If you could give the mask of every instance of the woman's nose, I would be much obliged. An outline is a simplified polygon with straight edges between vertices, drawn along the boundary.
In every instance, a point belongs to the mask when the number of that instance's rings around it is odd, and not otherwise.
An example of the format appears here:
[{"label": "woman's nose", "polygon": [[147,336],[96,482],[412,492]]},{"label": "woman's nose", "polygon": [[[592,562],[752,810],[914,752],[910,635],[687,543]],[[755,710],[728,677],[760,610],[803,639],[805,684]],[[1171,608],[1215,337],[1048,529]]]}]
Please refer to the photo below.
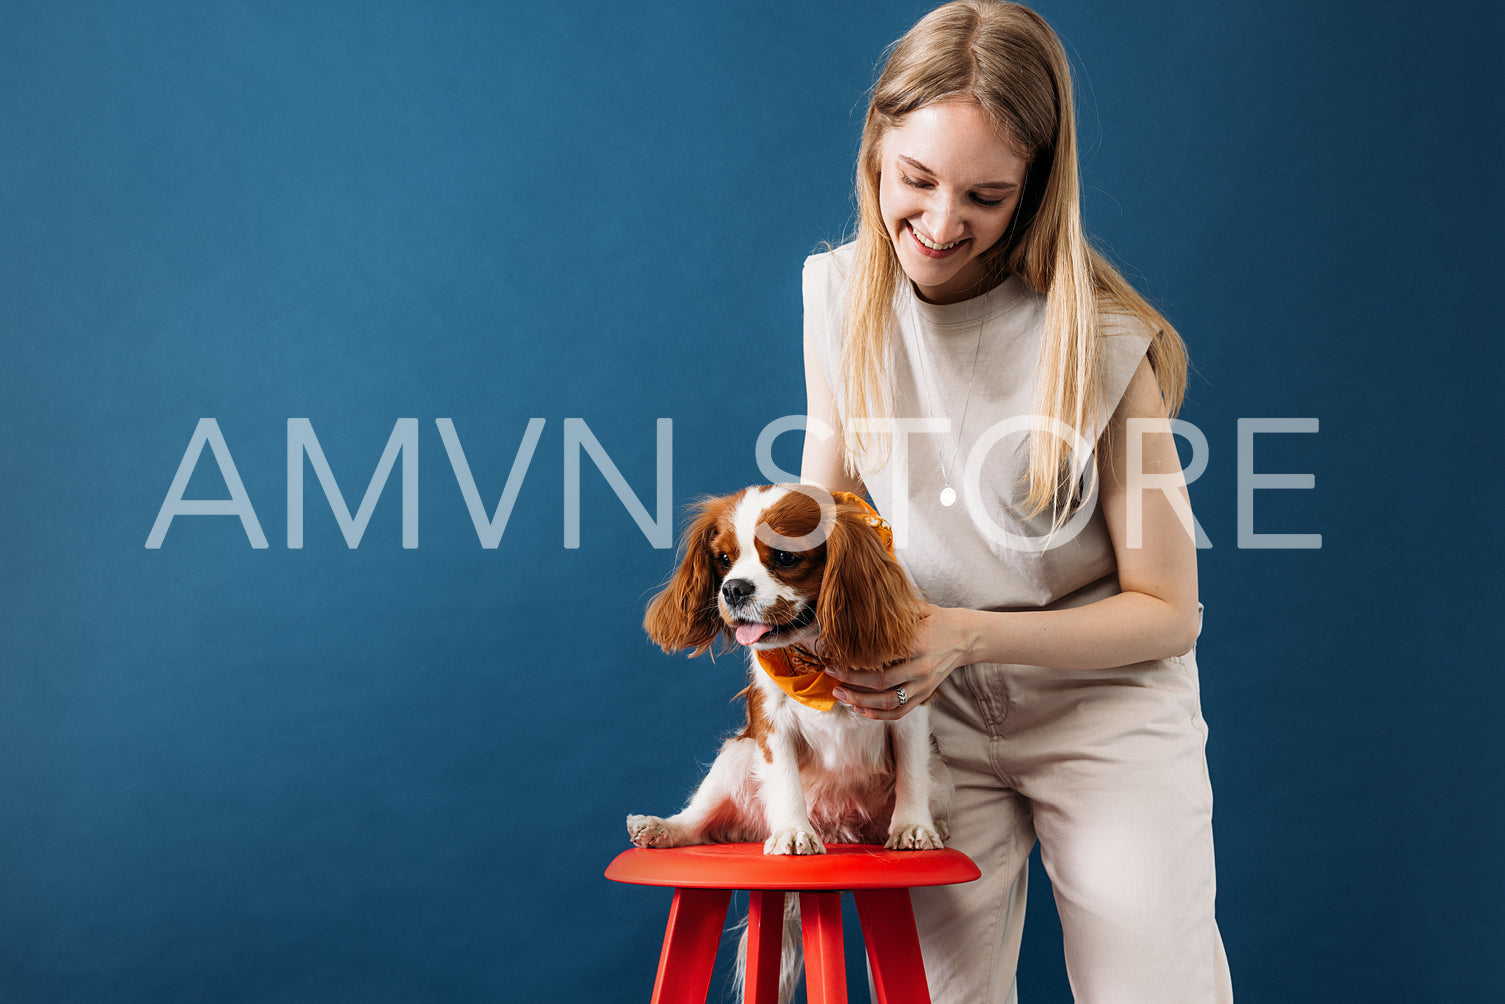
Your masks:
[{"label": "woman's nose", "polygon": [[961,206],[954,200],[937,194],[927,207],[924,216],[924,222],[929,232],[927,236],[936,243],[949,243],[962,237],[965,230],[965,223]]}]

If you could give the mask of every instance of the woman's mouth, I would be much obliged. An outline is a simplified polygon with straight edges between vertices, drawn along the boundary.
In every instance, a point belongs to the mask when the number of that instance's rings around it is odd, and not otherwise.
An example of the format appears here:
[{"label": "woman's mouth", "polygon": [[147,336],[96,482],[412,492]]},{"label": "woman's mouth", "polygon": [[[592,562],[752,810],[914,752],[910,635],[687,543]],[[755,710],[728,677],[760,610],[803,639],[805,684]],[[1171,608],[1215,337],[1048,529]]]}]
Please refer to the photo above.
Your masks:
[{"label": "woman's mouth", "polygon": [[935,242],[923,236],[915,230],[912,224],[906,223],[907,228],[914,241],[917,250],[926,257],[934,259],[943,259],[955,253],[969,239],[965,238],[946,243]]}]

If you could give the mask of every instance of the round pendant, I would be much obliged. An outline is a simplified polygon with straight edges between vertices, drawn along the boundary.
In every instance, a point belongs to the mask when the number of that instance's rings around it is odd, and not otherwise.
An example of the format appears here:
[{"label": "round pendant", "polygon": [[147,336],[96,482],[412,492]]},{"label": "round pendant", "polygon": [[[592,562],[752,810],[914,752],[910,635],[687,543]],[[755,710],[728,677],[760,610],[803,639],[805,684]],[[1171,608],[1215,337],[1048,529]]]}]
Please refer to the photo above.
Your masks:
[{"label": "round pendant", "polygon": [[942,490],[939,497],[941,504],[946,507],[952,506],[955,502],[957,497],[954,489],[947,484]]}]

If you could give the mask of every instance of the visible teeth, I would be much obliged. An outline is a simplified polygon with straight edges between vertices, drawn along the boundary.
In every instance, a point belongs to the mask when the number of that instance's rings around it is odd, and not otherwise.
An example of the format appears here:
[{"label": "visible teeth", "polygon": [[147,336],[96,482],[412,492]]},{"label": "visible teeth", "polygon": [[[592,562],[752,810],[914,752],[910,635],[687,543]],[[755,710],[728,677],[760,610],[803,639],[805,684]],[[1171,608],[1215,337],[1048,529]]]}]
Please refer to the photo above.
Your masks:
[{"label": "visible teeth", "polygon": [[915,237],[926,247],[935,250],[947,250],[958,245],[961,241],[959,240],[943,244],[934,243],[922,235],[912,229]]}]

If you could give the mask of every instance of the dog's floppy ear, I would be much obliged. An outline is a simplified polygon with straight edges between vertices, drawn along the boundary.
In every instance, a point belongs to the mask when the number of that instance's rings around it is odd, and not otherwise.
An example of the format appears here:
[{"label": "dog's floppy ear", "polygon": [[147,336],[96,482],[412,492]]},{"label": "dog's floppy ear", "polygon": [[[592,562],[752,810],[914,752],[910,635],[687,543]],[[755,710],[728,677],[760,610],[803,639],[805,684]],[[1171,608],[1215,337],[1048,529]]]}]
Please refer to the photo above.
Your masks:
[{"label": "dog's floppy ear", "polygon": [[693,648],[692,656],[704,655],[721,635],[724,626],[716,603],[720,580],[714,568],[711,546],[725,503],[721,498],[701,503],[698,516],[685,532],[681,542],[681,563],[668,584],[649,604],[643,625],[651,639],[667,652]]},{"label": "dog's floppy ear", "polygon": [[827,540],[826,565],[817,607],[817,620],[820,626],[820,655],[829,661],[854,668],[875,668],[910,657],[921,616],[919,600],[913,586],[878,531],[866,521],[871,514],[858,504],[838,502]]}]

